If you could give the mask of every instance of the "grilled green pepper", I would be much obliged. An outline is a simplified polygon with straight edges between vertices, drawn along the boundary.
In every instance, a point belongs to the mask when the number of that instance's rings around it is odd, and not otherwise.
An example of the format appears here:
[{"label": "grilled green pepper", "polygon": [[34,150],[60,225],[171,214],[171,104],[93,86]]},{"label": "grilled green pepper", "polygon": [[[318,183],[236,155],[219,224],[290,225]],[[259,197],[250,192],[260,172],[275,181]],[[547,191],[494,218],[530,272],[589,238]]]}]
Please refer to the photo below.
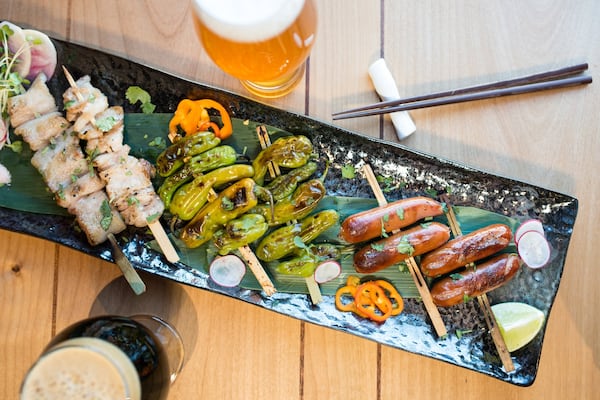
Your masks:
[{"label": "grilled green pepper", "polygon": [[239,164],[235,164],[213,170],[204,175],[199,175],[191,182],[184,185],[176,191],[169,206],[169,211],[183,220],[189,220],[205,205],[208,200],[209,194],[212,189],[241,179],[253,176],[253,167],[249,165]]},{"label": "grilled green pepper", "polygon": [[185,245],[190,248],[195,248],[211,240],[215,232],[228,222],[244,214],[256,205],[258,201],[256,193],[257,185],[251,178],[243,178],[223,190],[219,195],[217,199],[205,205],[182,230],[180,238]]},{"label": "grilled green pepper", "polygon": [[277,229],[270,233],[261,240],[256,250],[256,254],[258,258],[264,261],[274,261],[282,258],[294,252],[297,247],[293,241],[296,236],[300,238],[304,244],[308,244],[325,231],[337,223],[339,219],[339,214],[334,210],[324,210],[307,217],[297,223],[284,226]]},{"label": "grilled green pepper", "polygon": [[311,156],[313,148],[312,144],[308,138],[301,135],[295,136],[287,136],[279,138],[268,147],[260,152],[254,160],[253,165],[255,172],[254,180],[261,185],[263,184],[265,175],[268,169],[269,161],[281,167],[288,168],[297,168],[306,164]]},{"label": "grilled green pepper", "polygon": [[200,174],[213,169],[233,164],[237,158],[236,150],[230,146],[217,146],[198,155],[191,158],[184,166],[173,174],[167,177],[157,192],[165,205],[169,209],[174,194],[180,187],[193,179],[195,175]]},{"label": "grilled green pepper", "polygon": [[285,200],[276,202],[272,208],[268,205],[260,204],[251,211],[263,215],[268,222],[270,226],[275,226],[297,219],[302,219],[315,209],[319,202],[326,194],[326,190],[322,182],[317,179],[313,179],[303,183],[297,187],[292,196]]},{"label": "grilled green pepper", "polygon": [[225,226],[214,234],[214,243],[218,250],[219,254],[223,255],[227,254],[236,249],[252,243],[262,237],[268,229],[268,225],[262,215],[249,213],[245,214],[238,218],[228,222]]},{"label": "grilled green pepper", "polygon": [[295,190],[300,182],[302,182],[310,178],[317,170],[317,163],[310,161],[303,166],[293,169],[286,174],[278,176],[265,186],[271,193],[275,201],[283,200],[292,194]]},{"label": "grilled green pepper", "polygon": [[157,171],[161,176],[166,177],[171,175],[184,165],[186,158],[194,156],[219,145],[221,140],[215,136],[213,132],[199,132],[196,134],[187,136],[180,139],[168,147],[157,157],[156,164]]},{"label": "grilled green pepper", "polygon": [[295,257],[289,260],[284,261],[278,264],[275,268],[276,272],[286,275],[292,275],[304,277],[308,277],[313,274],[320,261],[319,257],[309,251],[303,251],[301,255]]}]

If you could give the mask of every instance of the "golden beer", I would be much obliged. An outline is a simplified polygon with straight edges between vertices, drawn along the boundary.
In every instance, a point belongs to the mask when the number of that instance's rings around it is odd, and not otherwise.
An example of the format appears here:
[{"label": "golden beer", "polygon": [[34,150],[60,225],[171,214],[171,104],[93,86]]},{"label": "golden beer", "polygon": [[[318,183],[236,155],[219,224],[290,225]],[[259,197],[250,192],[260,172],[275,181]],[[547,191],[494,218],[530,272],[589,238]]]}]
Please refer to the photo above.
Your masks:
[{"label": "golden beer", "polygon": [[306,59],[315,40],[316,26],[316,10],[312,0],[194,0],[195,23],[198,34],[206,51],[213,61],[225,72],[241,80],[243,85],[251,92],[263,97],[277,97],[288,94],[302,78]]}]

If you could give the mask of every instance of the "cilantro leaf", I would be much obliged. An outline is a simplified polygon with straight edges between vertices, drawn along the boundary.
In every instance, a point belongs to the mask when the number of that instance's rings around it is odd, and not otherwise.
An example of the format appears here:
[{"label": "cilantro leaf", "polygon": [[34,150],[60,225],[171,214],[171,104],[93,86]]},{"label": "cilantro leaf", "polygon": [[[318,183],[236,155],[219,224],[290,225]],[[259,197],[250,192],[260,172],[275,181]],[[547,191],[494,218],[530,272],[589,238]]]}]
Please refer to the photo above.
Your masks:
[{"label": "cilantro leaf", "polygon": [[341,167],[341,169],[342,177],[346,179],[351,179],[355,178],[356,174],[355,168],[352,164],[347,164]]},{"label": "cilantro leaf", "polygon": [[130,86],[126,91],[125,95],[127,99],[131,104],[141,103],[141,108],[143,113],[149,114],[154,112],[156,106],[151,102],[151,97],[149,93],[143,89],[138,86]]}]

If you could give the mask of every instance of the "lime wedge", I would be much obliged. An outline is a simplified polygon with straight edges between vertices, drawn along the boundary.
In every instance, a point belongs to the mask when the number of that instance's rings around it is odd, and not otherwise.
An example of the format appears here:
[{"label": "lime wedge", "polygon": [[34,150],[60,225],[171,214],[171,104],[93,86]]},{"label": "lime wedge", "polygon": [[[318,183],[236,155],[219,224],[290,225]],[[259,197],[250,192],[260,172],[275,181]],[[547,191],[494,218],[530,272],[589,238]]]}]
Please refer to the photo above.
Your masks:
[{"label": "lime wedge", "polygon": [[545,317],[543,312],[534,307],[524,303],[516,302],[507,302],[493,305],[492,310],[496,319],[499,329],[509,352],[512,352],[521,348],[530,342],[540,331],[545,321]]}]

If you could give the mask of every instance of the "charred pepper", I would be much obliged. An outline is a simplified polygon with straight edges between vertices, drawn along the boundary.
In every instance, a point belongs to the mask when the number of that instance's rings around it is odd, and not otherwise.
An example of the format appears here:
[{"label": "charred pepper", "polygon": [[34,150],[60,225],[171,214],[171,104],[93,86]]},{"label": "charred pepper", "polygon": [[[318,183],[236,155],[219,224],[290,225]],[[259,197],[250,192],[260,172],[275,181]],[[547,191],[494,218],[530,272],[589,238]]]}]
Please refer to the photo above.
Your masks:
[{"label": "charred pepper", "polygon": [[251,214],[245,214],[238,218],[228,222],[225,226],[214,234],[214,243],[218,250],[219,254],[224,255],[238,248],[249,244],[257,240],[263,236],[268,229],[268,225],[262,215],[249,213]]},{"label": "charred pepper", "polygon": [[313,150],[312,144],[308,138],[301,135],[295,136],[287,136],[279,138],[268,147],[261,151],[253,161],[253,166],[255,170],[254,180],[259,184],[263,184],[265,175],[268,169],[269,162],[271,162],[281,167],[288,168],[297,168],[303,166],[308,162]]},{"label": "charred pepper", "polygon": [[278,228],[263,238],[256,250],[256,254],[258,258],[264,261],[272,261],[280,259],[294,252],[297,247],[294,242],[295,237],[299,237],[303,243],[308,244],[316,238],[322,233],[337,223],[339,219],[339,214],[334,210],[324,210],[312,215],[306,217],[298,223],[288,225]]},{"label": "charred pepper", "polygon": [[308,179],[317,171],[317,163],[310,161],[298,168],[293,169],[286,174],[281,175],[272,180],[269,184],[265,186],[272,194],[275,201],[283,200],[291,195],[296,189],[299,183]]},{"label": "charred pepper", "polygon": [[219,145],[221,140],[215,136],[213,132],[199,132],[199,133],[181,138],[167,148],[157,157],[156,164],[157,171],[161,176],[166,177],[171,175],[184,165],[186,159],[206,151]]},{"label": "charred pepper", "polygon": [[175,215],[184,220],[189,220],[205,205],[208,200],[210,191],[214,188],[245,178],[250,178],[253,174],[253,170],[252,166],[243,164],[237,164],[219,168],[211,171],[204,175],[197,176],[193,181],[182,186],[174,195],[170,205],[169,210]]},{"label": "charred pepper", "polygon": [[326,194],[326,190],[322,182],[318,179],[314,179],[303,183],[297,187],[292,196],[284,200],[276,202],[272,208],[267,205],[261,204],[254,208],[253,212],[263,215],[268,222],[270,226],[276,226],[294,220],[303,218],[316,208],[320,200],[324,198]]},{"label": "charred pepper", "polygon": [[215,232],[228,222],[244,214],[256,205],[258,201],[257,196],[257,184],[250,178],[245,178],[236,182],[223,190],[215,200],[205,205],[187,225],[182,230],[180,238],[187,247],[194,248],[199,246],[211,240]]},{"label": "charred pepper", "polygon": [[158,193],[166,207],[169,208],[174,194],[181,186],[194,179],[195,175],[200,174],[213,169],[233,164],[237,158],[236,150],[230,146],[217,146],[198,155],[193,157],[180,169],[173,174],[167,177],[159,189]]}]

